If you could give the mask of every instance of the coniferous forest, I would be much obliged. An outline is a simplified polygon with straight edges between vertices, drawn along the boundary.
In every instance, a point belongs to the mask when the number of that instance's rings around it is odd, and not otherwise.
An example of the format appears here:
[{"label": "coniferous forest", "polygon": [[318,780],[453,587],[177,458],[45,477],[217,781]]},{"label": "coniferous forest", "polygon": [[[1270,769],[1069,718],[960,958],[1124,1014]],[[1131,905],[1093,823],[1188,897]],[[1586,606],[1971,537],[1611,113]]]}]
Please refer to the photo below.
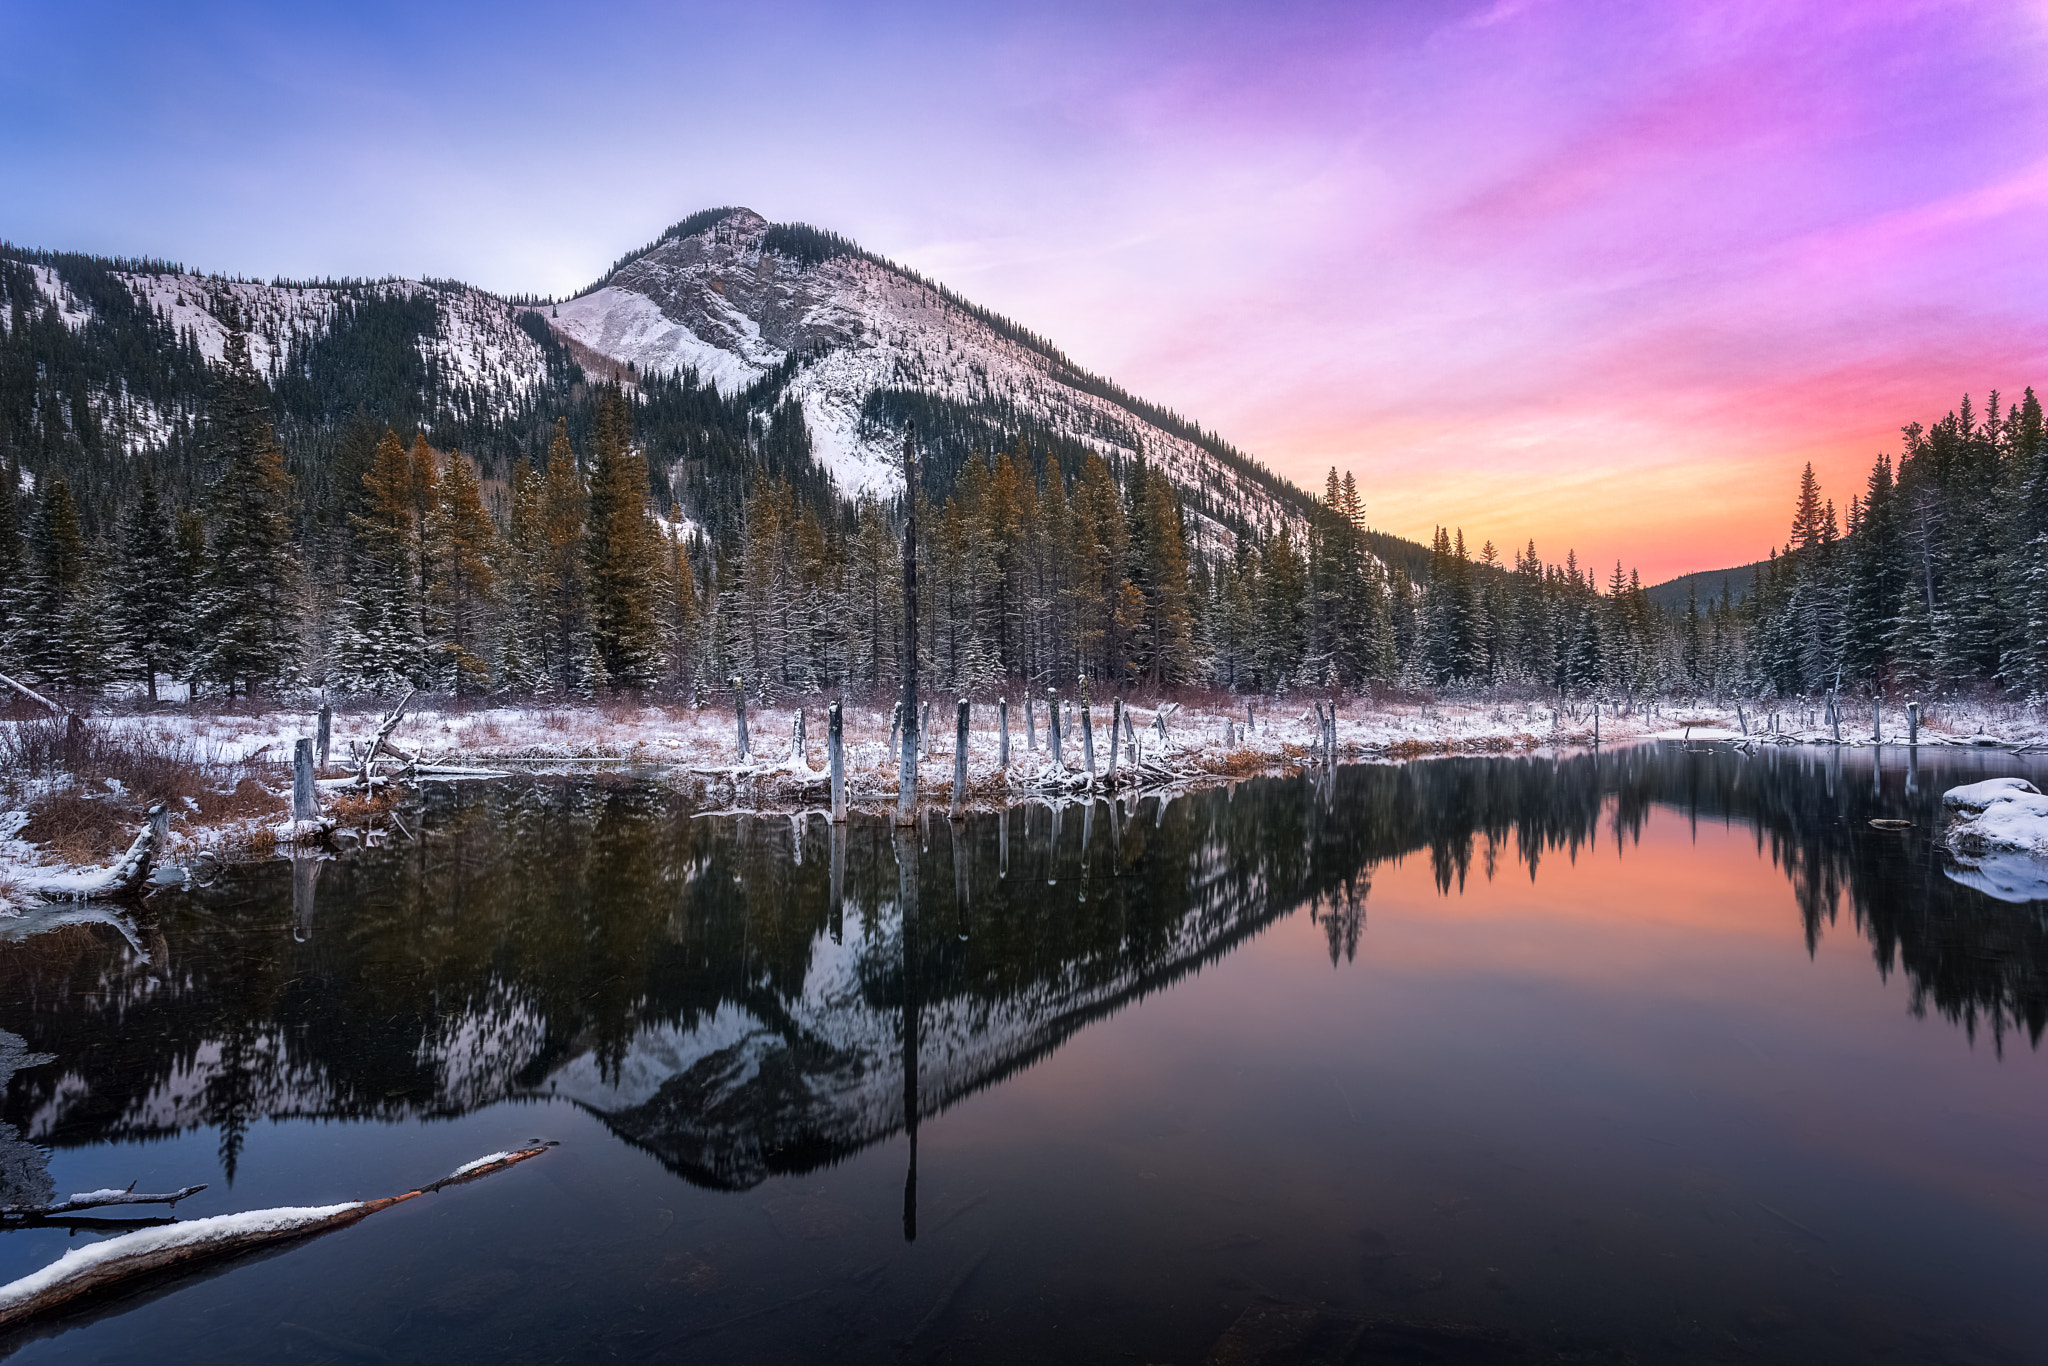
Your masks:
[{"label": "coniferous forest", "polygon": [[[781,397],[775,375],[727,396],[687,371],[595,381],[531,313],[519,322],[547,353],[549,382],[513,406],[452,402],[416,342],[435,325],[430,302],[366,293],[347,302],[319,342],[260,374],[238,329],[218,365],[146,310],[92,257],[48,257],[94,318],[74,328],[38,295],[27,263],[0,263],[9,320],[0,359],[0,669],[74,696],[116,689],[154,698],[167,680],[222,697],[300,687],[378,694],[414,687],[466,697],[595,697],[628,690],[697,698],[737,675],[764,694],[890,688],[900,667],[902,499],[845,501],[813,458],[801,408]],[[1751,578],[1677,609],[1653,604],[1634,572],[1545,560],[1533,541],[1507,552],[1440,529],[1427,552],[1366,528],[1364,491],[1335,471],[1298,519],[1263,528],[1192,508],[1159,469],[987,413],[969,414],[907,391],[868,406],[891,431],[918,422],[922,665],[942,686],[974,690],[1007,679],[1242,690],[1519,691],[1525,695],[1774,697],[1880,689],[1925,696],[1963,689],[2032,697],[2048,679],[2048,434],[2032,389],[2017,403],[1962,404],[1932,425],[1913,424],[1840,509],[1807,470],[1797,486],[1788,539]],[[180,416],[145,444],[120,430],[123,396]]]}]

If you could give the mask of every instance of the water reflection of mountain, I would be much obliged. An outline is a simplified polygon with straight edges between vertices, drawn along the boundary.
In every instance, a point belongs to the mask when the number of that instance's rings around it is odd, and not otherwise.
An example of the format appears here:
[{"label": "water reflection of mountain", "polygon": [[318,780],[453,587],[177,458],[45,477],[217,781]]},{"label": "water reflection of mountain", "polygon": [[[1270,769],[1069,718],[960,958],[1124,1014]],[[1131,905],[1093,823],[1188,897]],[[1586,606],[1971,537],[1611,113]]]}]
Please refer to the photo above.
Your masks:
[{"label": "water reflection of mountain", "polygon": [[675,796],[645,787],[591,784],[475,788],[438,797],[419,815],[418,839],[326,864],[310,921],[293,924],[292,869],[281,863],[159,907],[157,925],[127,939],[102,926],[79,925],[0,948],[0,1022],[61,1062],[19,1073],[7,1087],[5,1117],[38,1142],[63,1145],[219,1125],[230,1162],[251,1119],[297,1115],[378,1116],[454,1114],[513,1095],[573,1097],[694,1181],[733,1187],[831,1160],[900,1129],[909,1110],[926,1115],[1051,1050],[1088,1022],[1224,953],[1289,908],[1310,903],[1337,957],[1357,949],[1366,882],[1376,861],[1425,850],[1446,890],[1505,861],[1536,877],[1549,857],[1636,836],[1651,805],[1748,825],[1794,885],[1811,940],[1848,914],[1885,971],[1904,970],[1920,1005],[2001,1038],[2017,1026],[2037,1043],[2048,1012],[2048,928],[2036,908],[2000,906],[1944,878],[1930,842],[1872,832],[1866,817],[1909,810],[1931,820],[1939,783],[1903,795],[1904,772],[1816,767],[1790,756],[1690,755],[1669,747],[1566,760],[1464,760],[1341,771],[1333,785],[1274,780],[1123,812],[1034,809],[931,827],[917,842],[917,912],[907,929],[892,831],[858,821],[836,847],[821,820],[802,827],[786,818],[695,818]]}]

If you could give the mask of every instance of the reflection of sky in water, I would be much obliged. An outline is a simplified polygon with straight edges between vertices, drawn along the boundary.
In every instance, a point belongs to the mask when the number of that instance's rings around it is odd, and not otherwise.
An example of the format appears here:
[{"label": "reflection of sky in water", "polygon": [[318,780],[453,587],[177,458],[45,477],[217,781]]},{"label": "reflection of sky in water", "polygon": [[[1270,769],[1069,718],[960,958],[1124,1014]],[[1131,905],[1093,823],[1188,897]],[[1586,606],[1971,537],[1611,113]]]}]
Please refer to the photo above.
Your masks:
[{"label": "reflection of sky in water", "polygon": [[[647,794],[509,793],[427,814],[421,843],[326,868],[308,943],[291,944],[290,878],[281,870],[170,908],[150,967],[104,926],[9,946],[1,1023],[59,1060],[15,1079],[6,1119],[45,1124],[57,1186],[217,1184],[181,1214],[388,1193],[534,1135],[565,1140],[539,1162],[33,1346],[23,1356],[449,1356],[487,1348],[509,1360],[699,1352],[721,1359],[1199,1360],[1261,1303],[1317,1346],[1404,1340],[1444,1351],[1488,1332],[1523,1345],[1674,1360],[1860,1360],[1896,1350],[2024,1355],[2048,1337],[2035,1286],[2048,1255],[2048,1182],[2037,1159],[2048,1103],[2037,1045],[2048,945],[2040,907],[1999,904],[1950,879],[1927,837],[1941,788],[2015,761],[1929,755],[1906,793],[1904,765],[1663,753],[1567,763],[1479,762],[1346,771],[1330,794],[1298,781],[1246,785],[1112,822],[1068,811],[1052,858],[1047,813],[1013,814],[1006,857],[992,821],[924,834],[917,926],[905,932],[889,834],[857,826],[836,860],[819,824],[794,865],[787,821],[701,822]],[[904,1243],[903,1024],[918,1016],[917,1242]],[[494,882],[493,840],[564,831],[518,878]],[[0,1240],[7,1275],[57,1256],[62,1232]],[[189,1114],[119,1106],[123,1069],[155,1078],[127,1096],[193,1095]],[[221,1113],[243,1098],[233,1188],[223,1183]],[[1916,818],[1905,836],[1870,831],[1873,814]],[[128,1038],[111,1042],[97,1014],[113,1002]]]}]

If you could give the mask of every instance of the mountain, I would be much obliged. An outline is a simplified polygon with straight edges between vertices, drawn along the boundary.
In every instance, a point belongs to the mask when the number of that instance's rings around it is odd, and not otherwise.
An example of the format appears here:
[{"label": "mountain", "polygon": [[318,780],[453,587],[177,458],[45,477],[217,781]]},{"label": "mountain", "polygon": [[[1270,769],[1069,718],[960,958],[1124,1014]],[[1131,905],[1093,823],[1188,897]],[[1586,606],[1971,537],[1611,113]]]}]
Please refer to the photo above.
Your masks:
[{"label": "mountain", "polygon": [[969,456],[1026,442],[1035,465],[1053,454],[1070,471],[1091,451],[1121,467],[1141,457],[1169,474],[1197,519],[1197,541],[1221,551],[1239,534],[1301,524],[1315,500],[1215,435],[1082,369],[1040,336],[834,234],[730,207],[693,214],[571,299],[540,304],[439,280],[255,281],[197,274],[163,261],[123,261],[0,245],[0,462],[69,479],[91,533],[104,527],[130,484],[134,456],[149,451],[176,494],[190,501],[210,478],[202,420],[232,322],[248,328],[253,362],[269,384],[281,440],[311,521],[337,522],[360,482],[360,465],[383,427],[423,431],[436,446],[461,448],[499,479],[515,457],[542,458],[557,418],[580,440],[591,417],[593,379],[619,379],[640,403],[637,426],[655,477],[650,493],[714,532],[733,524],[746,491],[759,477],[786,478],[815,506],[901,495],[900,450],[905,422],[916,421],[925,493],[942,498]]},{"label": "mountain", "polygon": [[1741,603],[1748,598],[1754,574],[1765,566],[1766,562],[1755,563],[1723,569],[1698,571],[1647,587],[1645,593],[1654,606],[1682,613],[1695,593],[1702,612],[1712,602],[1721,600],[1724,596],[1732,603]]},{"label": "mountain", "polygon": [[906,416],[994,441],[1004,431],[1024,430],[1118,458],[1142,457],[1167,471],[1193,508],[1216,521],[1267,528],[1300,518],[1310,501],[1298,490],[1216,437],[1076,366],[1041,337],[837,236],[802,225],[775,225],[750,210],[735,208],[696,214],[617,266],[593,288],[546,311],[551,325],[592,353],[656,374],[690,369],[728,390],[785,374],[779,389],[801,406],[816,456],[845,496],[900,494],[900,420]]}]

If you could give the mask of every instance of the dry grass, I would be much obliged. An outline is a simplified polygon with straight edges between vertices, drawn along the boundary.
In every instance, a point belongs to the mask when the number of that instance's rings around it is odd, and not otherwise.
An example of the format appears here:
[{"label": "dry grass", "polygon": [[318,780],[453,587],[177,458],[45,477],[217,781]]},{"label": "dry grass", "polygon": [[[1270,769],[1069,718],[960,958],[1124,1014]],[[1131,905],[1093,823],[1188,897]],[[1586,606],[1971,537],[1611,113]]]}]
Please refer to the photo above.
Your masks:
[{"label": "dry grass", "polygon": [[103,795],[96,797],[73,789],[51,794],[29,804],[30,819],[18,837],[38,845],[67,862],[86,863],[101,861],[129,845],[146,815]]},{"label": "dry grass", "polygon": [[190,819],[194,805],[201,820],[230,819],[276,811],[279,802],[250,777],[243,762],[223,762],[193,741],[170,734],[160,727],[110,725],[96,720],[72,721],[43,716],[0,725],[0,786],[34,792],[23,804],[30,818],[19,836],[58,858],[75,863],[102,862],[124,850],[147,819],[148,809],[161,802],[178,818]]},{"label": "dry grass", "polygon": [[323,804],[324,814],[338,822],[347,823],[363,822],[387,814],[397,806],[400,794],[397,786],[385,786],[368,793],[345,792],[325,798]]}]

